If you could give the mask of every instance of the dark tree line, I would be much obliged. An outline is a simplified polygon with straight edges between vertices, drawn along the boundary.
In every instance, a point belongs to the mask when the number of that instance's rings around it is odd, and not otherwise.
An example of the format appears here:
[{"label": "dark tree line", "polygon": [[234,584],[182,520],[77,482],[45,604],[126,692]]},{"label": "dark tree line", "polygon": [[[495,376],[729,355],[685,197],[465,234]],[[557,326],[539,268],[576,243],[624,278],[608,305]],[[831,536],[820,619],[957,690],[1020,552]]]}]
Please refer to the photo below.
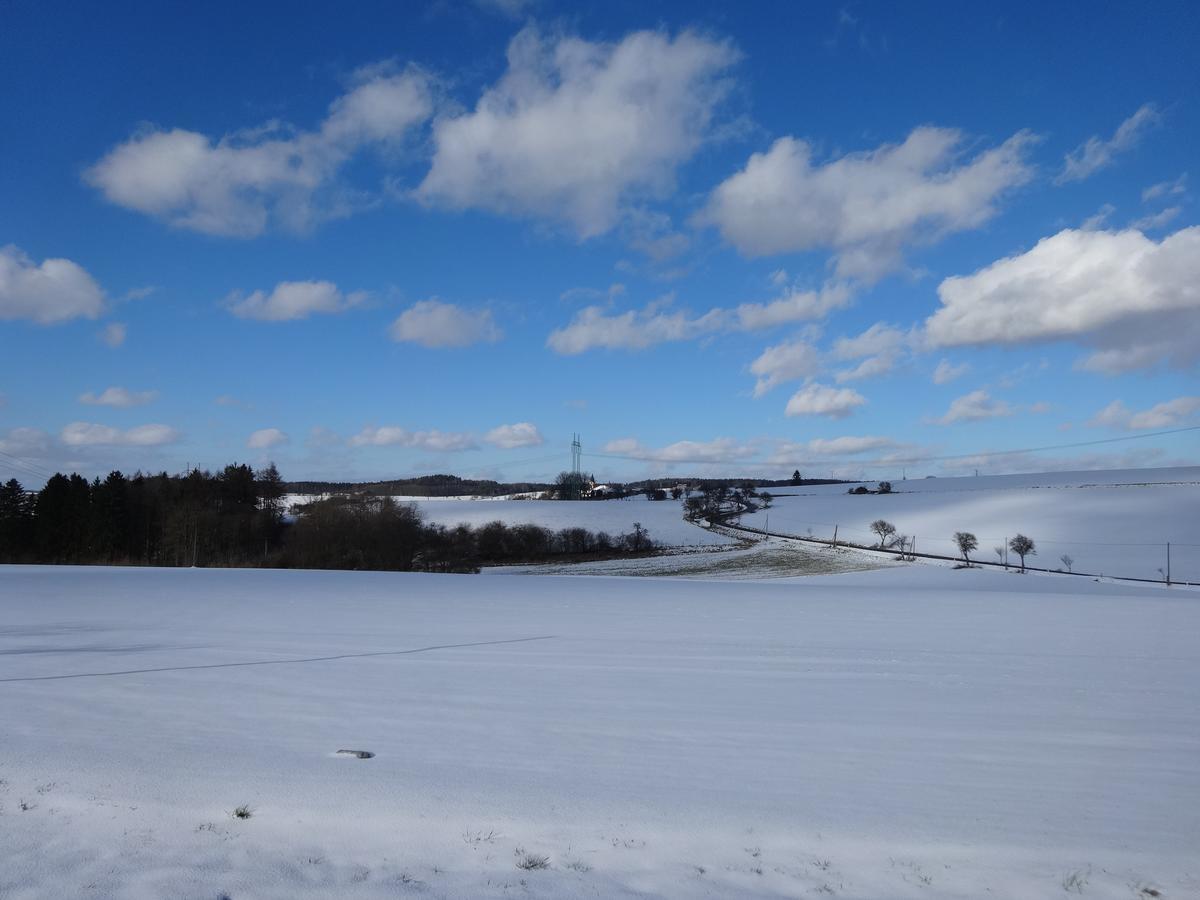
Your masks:
[{"label": "dark tree line", "polygon": [[474,572],[484,565],[544,562],[551,559],[574,560],[611,557],[649,552],[657,546],[640,523],[633,523],[632,532],[615,536],[578,527],[554,530],[531,524],[511,525],[496,521],[475,528],[465,525],[449,527],[423,522],[418,508],[386,498],[356,496],[331,498],[306,505],[288,531],[283,548],[275,563],[281,567],[320,569],[356,569],[447,572]]},{"label": "dark tree line", "polygon": [[476,528],[461,526],[449,528],[424,522],[417,507],[370,495],[338,497],[305,505],[294,520],[284,515],[284,484],[273,464],[257,472],[247,465],[231,465],[216,473],[195,470],[181,476],[113,473],[90,482],[78,475],[55,474],[40,491],[27,491],[14,479],[0,486],[0,563],[174,565],[441,571],[452,572],[477,571],[480,565],[605,557],[648,552],[656,546],[638,522],[629,533],[615,536],[574,527],[555,531],[533,525],[510,526],[498,521]]},{"label": "dark tree line", "polygon": [[259,565],[278,547],[283,531],[282,482],[274,464],[256,472],[247,465],[229,465],[217,473],[194,470],[183,476],[134,474],[131,478],[118,471],[89,482],[79,474],[52,476],[40,491],[28,492],[14,479],[0,487],[0,561],[62,564],[227,565]]}]

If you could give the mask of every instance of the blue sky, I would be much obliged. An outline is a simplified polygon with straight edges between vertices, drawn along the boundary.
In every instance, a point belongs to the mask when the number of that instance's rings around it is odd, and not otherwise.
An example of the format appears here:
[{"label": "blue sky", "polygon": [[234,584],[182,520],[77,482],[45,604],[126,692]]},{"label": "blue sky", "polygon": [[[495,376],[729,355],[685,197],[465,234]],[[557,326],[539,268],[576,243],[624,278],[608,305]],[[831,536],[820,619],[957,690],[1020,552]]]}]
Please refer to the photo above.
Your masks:
[{"label": "blue sky", "polygon": [[[1200,231],[1195,204],[1200,136],[1199,12],[1194,4],[1004,4],[988,11],[972,5],[502,2],[314,5],[6,4],[0,18],[0,475],[36,484],[47,470],[155,469],[274,459],[287,477],[353,479],[436,471],[508,479],[546,479],[568,464],[571,433],[582,433],[586,466],[608,479],[687,471],[884,476],[1199,462],[1200,408]],[[991,451],[1070,445],[1040,453],[985,457]]]}]

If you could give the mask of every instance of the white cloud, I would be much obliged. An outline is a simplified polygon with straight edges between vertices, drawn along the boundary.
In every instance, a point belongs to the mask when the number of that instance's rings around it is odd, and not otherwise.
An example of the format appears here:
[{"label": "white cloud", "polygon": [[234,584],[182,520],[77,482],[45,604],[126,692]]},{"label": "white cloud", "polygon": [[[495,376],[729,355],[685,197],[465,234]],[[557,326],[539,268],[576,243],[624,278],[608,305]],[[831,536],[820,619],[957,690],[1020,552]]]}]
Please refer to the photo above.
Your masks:
[{"label": "white cloud", "polygon": [[902,349],[911,339],[909,334],[888,323],[879,322],[872,325],[865,331],[854,337],[841,337],[834,342],[832,354],[836,360],[852,360],[868,356],[895,353]]},{"label": "white cloud", "polygon": [[1056,179],[1056,183],[1061,184],[1085,179],[1098,171],[1111,165],[1118,154],[1133,148],[1148,128],[1160,121],[1161,117],[1153,104],[1145,104],[1119,126],[1112,138],[1106,140],[1094,135],[1065,157],[1063,170]]},{"label": "white cloud", "polygon": [[1172,206],[1152,214],[1138,218],[1130,223],[1130,227],[1142,231],[1156,230],[1167,226],[1179,216],[1183,208],[1179,206]]},{"label": "white cloud", "polygon": [[817,290],[803,290],[795,287],[789,288],[777,299],[764,303],[742,303],[734,311],[738,327],[747,330],[765,329],[794,322],[821,319],[834,310],[848,305],[854,295],[849,286],[843,283],[830,283]]},{"label": "white cloud", "polygon": [[878,377],[892,372],[898,364],[899,359],[896,353],[889,352],[864,359],[857,365],[851,368],[841,370],[835,373],[835,380],[838,384]]},{"label": "white cloud", "polygon": [[0,440],[0,451],[15,456],[23,458],[42,456],[51,449],[51,436],[46,432],[36,428],[26,427],[18,427],[9,430]]},{"label": "white cloud", "polygon": [[285,444],[290,440],[289,436],[278,428],[265,428],[254,431],[249,437],[246,446],[251,449],[266,449]]},{"label": "white cloud", "polygon": [[891,438],[880,436],[842,436],[837,438],[827,439],[819,438],[810,440],[806,446],[807,451],[818,456],[834,456],[853,455],[875,451],[897,449],[900,445]]},{"label": "white cloud", "polygon": [[398,446],[436,452],[452,452],[476,449],[478,444],[472,435],[465,433],[450,433],[434,430],[413,432],[403,428],[394,426],[366,427],[358,434],[350,438],[348,442],[351,447],[374,446]]},{"label": "white cloud", "polygon": [[123,345],[127,336],[127,327],[125,323],[117,322],[111,322],[104,327],[98,334],[98,338],[110,348],[115,349]]},{"label": "white cloud", "polygon": [[895,369],[907,352],[918,339],[914,332],[906,332],[884,322],[878,322],[856,337],[840,337],[834,343],[831,355],[834,359],[843,360],[863,359],[857,366],[837,372],[834,379],[839,383],[843,383],[875,377],[889,373]]},{"label": "white cloud", "polygon": [[413,342],[429,348],[442,348],[463,347],[482,342],[496,342],[502,337],[502,332],[494,322],[490,310],[471,311],[434,297],[414,304],[403,312],[393,323],[389,330],[392,339],[399,342]]},{"label": "white cloud", "polygon": [[79,397],[79,402],[90,405],[102,405],[123,408],[146,404],[152,402],[158,395],[157,391],[132,392],[122,387],[114,386],[106,389],[98,395],[92,392],[86,392]]},{"label": "white cloud", "polygon": [[938,364],[932,376],[932,381],[937,385],[947,384],[957,379],[966,373],[970,368],[970,363],[952,364],[948,359],[942,359]]},{"label": "white cloud", "polygon": [[1027,182],[1033,174],[1023,157],[1034,138],[1026,132],[1017,133],[998,147],[981,152],[969,160],[963,158],[964,134],[954,129],[923,127],[913,130],[901,145],[884,145],[872,151],[847,155],[824,163],[814,163],[812,145],[792,137],[779,138],[767,152],[752,155],[744,168],[717,187],[698,221],[714,225],[744,255],[753,256],[827,249],[836,255],[838,276],[872,280],[901,265],[905,246],[982,225],[994,214],[997,200],[1007,191]]},{"label": "white cloud", "polygon": [[803,387],[793,395],[786,406],[785,413],[788,417],[807,415],[819,415],[837,419],[843,418],[849,415],[858,407],[863,405],[868,401],[860,394],[851,388],[835,388],[817,383],[812,383]]},{"label": "white cloud", "polygon": [[674,38],[649,30],[629,34],[617,43],[595,43],[572,37],[547,38],[530,26],[514,37],[507,51],[508,69],[498,83],[485,91],[473,111],[436,120],[433,130],[435,152],[431,169],[416,193],[425,202],[564,221],[584,238],[611,230],[634,195],[660,193],[671,187],[676,166],[693,155],[708,133],[715,107],[726,91],[717,77],[737,59],[731,46],[686,31]]},{"label": "white cloud", "polygon": [[754,397],[761,397],[780,384],[793,380],[810,378],[820,371],[822,356],[817,348],[804,339],[797,339],[768,347],[750,364],[750,372],[757,376],[754,392]]},{"label": "white cloud", "polygon": [[525,447],[539,446],[544,443],[544,439],[538,428],[534,424],[526,422],[502,425],[488,431],[484,438],[486,442],[502,449],[511,449]]},{"label": "white cloud", "polygon": [[359,70],[355,86],[332,103],[327,116],[317,131],[298,131],[276,122],[216,139],[180,128],[164,129],[146,126],[112,150],[84,173],[84,179],[114,204],[161,219],[177,227],[212,234],[246,238],[256,236],[272,225],[303,231],[319,220],[347,212],[348,193],[336,190],[335,179],[341,166],[365,146],[395,144],[432,114],[429,80],[415,68],[397,73],[382,65]]},{"label": "white cloud", "polygon": [[43,325],[57,324],[79,317],[94,319],[104,310],[105,294],[94,280],[82,267],[68,259],[48,258],[38,264],[14,245],[0,247],[0,320],[24,319]]},{"label": "white cloud", "polygon": [[259,289],[245,297],[239,292],[230,293],[224,302],[227,308],[237,317],[269,321],[284,321],[302,319],[317,313],[326,314],[341,313],[365,301],[368,295],[361,291],[344,294],[331,281],[306,281],[302,282],[280,282],[269,294]]},{"label": "white cloud", "polygon": [[672,312],[664,311],[670,301],[669,297],[647,305],[644,309],[611,314],[600,306],[589,306],[578,312],[569,324],[552,332],[547,338],[547,346],[559,354],[574,355],[593,349],[643,349],[660,343],[689,340],[724,329],[727,319],[724,310],[714,309],[698,317],[685,310]]},{"label": "white cloud", "polygon": [[1187,174],[1185,173],[1173,180],[1157,183],[1143,190],[1141,197],[1144,203],[1157,199],[1176,196],[1186,193],[1186,186]]},{"label": "white cloud", "polygon": [[75,422],[65,426],[60,435],[61,440],[65,445],[74,447],[93,446],[156,446],[175,442],[181,437],[180,433],[175,429],[163,424],[148,424],[124,430],[100,424],[81,422]]},{"label": "white cloud", "polygon": [[685,440],[676,442],[661,448],[647,448],[631,437],[607,442],[602,451],[607,454],[632,457],[636,459],[657,462],[700,463],[720,463],[746,459],[755,456],[757,451],[753,446],[730,438],[719,438],[706,442],[700,442]]},{"label": "white cloud", "polygon": [[1102,229],[1115,211],[1116,207],[1110,203],[1104,203],[1098,208],[1097,212],[1085,219],[1080,226],[1083,231]]},{"label": "white cloud", "polygon": [[999,260],[973,274],[948,278],[938,286],[942,306],[926,323],[926,336],[935,345],[1015,344],[1070,339],[1098,348],[1081,366],[1098,371],[1115,372],[1155,365],[1167,359],[1182,367],[1194,363],[1200,351],[1200,226],[1178,231],[1157,243],[1136,230],[1116,232],[1066,230],[1043,240],[1025,254]]},{"label": "white cloud", "polygon": [[994,399],[984,390],[980,389],[959,397],[952,401],[946,414],[935,420],[936,424],[948,425],[952,423],[978,421],[993,418],[1010,416],[1016,414],[1016,409],[1003,400]]},{"label": "white cloud", "polygon": [[1194,419],[1200,410],[1200,397],[1192,396],[1182,396],[1171,400],[1160,403],[1146,410],[1135,412],[1129,409],[1119,400],[1114,401],[1098,413],[1089,421],[1088,425],[1134,430],[1167,429],[1182,425]]}]

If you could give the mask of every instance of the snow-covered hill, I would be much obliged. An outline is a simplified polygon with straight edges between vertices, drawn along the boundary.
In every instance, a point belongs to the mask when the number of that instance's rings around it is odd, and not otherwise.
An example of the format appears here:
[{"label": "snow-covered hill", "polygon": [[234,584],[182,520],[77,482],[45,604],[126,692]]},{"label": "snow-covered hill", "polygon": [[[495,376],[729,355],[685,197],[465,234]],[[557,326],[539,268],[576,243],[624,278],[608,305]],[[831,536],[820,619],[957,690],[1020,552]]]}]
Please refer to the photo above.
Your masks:
[{"label": "snow-covered hill", "polygon": [[958,553],[951,536],[957,531],[969,531],[979,538],[978,558],[997,561],[994,549],[1019,532],[1035,539],[1038,553],[1029,563],[1049,568],[1066,567],[1059,557],[1070,556],[1075,571],[1145,578],[1162,578],[1157,569],[1166,567],[1167,545],[1170,541],[1172,577],[1200,582],[1200,467],[929,479],[894,482],[892,495],[851,495],[846,492],[853,484],[771,489],[777,496],[771,508],[743,518],[743,524],[795,535],[832,536],[835,524],[840,538],[870,545],[879,539],[870,532],[870,522],[882,518],[894,524],[900,533],[916,537],[919,551],[952,555]]}]

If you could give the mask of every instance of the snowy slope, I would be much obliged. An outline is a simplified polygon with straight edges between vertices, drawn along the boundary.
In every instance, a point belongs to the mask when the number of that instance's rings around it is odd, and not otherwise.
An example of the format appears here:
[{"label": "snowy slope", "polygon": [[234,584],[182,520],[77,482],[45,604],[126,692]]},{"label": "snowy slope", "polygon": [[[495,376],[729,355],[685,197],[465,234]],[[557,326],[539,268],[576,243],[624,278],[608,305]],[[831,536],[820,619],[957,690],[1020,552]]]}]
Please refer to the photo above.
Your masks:
[{"label": "snowy slope", "polygon": [[[766,584],[606,578],[579,579],[362,573],[0,567],[0,896],[156,898],[495,897],[1053,897],[1078,884],[1088,898],[1128,898],[1147,886],[1171,898],[1200,897],[1200,711],[1193,692],[1200,681],[1200,604],[1194,591],[915,567]],[[517,849],[549,858],[547,870],[519,870]],[[370,761],[334,757],[341,748],[374,751]],[[228,814],[241,803],[253,808],[247,821]]]},{"label": "snowy slope", "polygon": [[919,551],[952,555],[958,553],[951,539],[955,531],[970,531],[979,538],[978,558],[996,561],[993,549],[1018,532],[1034,538],[1039,552],[1029,563],[1050,568],[1063,567],[1060,556],[1071,555],[1075,571],[1159,579],[1158,568],[1166,566],[1166,543],[1172,542],[1172,576],[1200,582],[1200,468],[1185,468],[943,479],[893,482],[893,495],[848,495],[846,486],[822,486],[774,489],[777,497],[772,508],[743,518],[743,524],[761,528],[769,521],[772,532],[829,537],[837,524],[839,537],[867,544],[878,540],[870,531],[870,523],[880,517],[894,524],[900,533],[916,536]]}]

